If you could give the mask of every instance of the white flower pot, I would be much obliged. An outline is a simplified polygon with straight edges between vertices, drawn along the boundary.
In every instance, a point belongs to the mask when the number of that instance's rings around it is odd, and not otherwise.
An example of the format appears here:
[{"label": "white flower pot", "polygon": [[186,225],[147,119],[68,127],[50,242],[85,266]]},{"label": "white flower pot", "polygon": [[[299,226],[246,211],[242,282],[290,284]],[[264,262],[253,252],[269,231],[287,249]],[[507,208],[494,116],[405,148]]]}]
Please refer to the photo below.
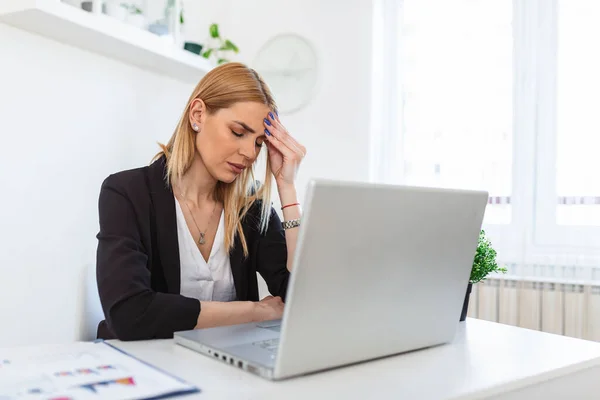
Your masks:
[{"label": "white flower pot", "polygon": [[131,25],[135,26],[141,29],[146,29],[146,20],[143,14],[128,14],[126,20],[127,23]]},{"label": "white flower pot", "polygon": [[79,8],[81,8],[81,6],[82,0],[63,0],[61,1],[72,6]]},{"label": "white flower pot", "polygon": [[127,17],[128,12],[127,9],[122,6],[121,6],[119,2],[107,2],[105,5],[105,10],[107,15],[121,21],[125,21]]}]

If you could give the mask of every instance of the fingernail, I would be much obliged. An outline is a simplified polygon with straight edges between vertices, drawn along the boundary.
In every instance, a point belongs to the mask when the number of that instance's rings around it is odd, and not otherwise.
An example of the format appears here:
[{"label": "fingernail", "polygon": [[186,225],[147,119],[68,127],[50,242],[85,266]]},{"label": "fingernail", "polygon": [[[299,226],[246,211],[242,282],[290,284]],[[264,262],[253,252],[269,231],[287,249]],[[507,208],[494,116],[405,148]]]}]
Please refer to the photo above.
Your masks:
[{"label": "fingernail", "polygon": [[275,118],[272,112],[269,112],[269,114],[272,120],[273,119],[274,121]]},{"label": "fingernail", "polygon": [[265,131],[264,131],[267,136],[271,136],[271,134],[266,128]]},{"label": "fingernail", "polygon": [[264,122],[269,126],[271,126],[271,122],[267,119],[265,117]]},{"label": "fingernail", "polygon": [[278,116],[279,115],[276,109],[275,111],[276,115]]}]

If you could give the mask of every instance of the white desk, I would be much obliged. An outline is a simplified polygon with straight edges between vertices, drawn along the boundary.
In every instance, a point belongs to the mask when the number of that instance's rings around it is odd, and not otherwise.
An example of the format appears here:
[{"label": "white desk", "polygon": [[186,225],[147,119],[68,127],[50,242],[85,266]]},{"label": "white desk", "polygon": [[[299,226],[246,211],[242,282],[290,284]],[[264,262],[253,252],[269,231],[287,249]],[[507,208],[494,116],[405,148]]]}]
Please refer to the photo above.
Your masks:
[{"label": "white desk", "polygon": [[323,398],[346,399],[474,399],[487,398],[496,399],[600,399],[600,343],[591,342],[468,318],[467,323],[462,323],[455,342],[451,344],[280,382],[271,382],[174,344],[172,340],[132,342],[111,341],[114,345],[141,359],[160,367],[198,386],[203,392],[195,396],[182,397],[186,399],[198,398],[259,399],[319,399]]}]

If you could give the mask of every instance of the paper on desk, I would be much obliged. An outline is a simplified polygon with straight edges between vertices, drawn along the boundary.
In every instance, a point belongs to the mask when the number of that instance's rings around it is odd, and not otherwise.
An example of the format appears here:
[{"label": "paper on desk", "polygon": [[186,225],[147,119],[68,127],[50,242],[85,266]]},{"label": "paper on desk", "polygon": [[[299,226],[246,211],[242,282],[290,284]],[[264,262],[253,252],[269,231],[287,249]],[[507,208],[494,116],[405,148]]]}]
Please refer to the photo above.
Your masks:
[{"label": "paper on desk", "polygon": [[197,388],[165,373],[123,352],[104,342],[95,343],[75,343],[54,348],[41,355],[38,348],[30,348],[0,349],[0,400],[42,400],[135,399],[164,398],[182,394],[198,392]]}]

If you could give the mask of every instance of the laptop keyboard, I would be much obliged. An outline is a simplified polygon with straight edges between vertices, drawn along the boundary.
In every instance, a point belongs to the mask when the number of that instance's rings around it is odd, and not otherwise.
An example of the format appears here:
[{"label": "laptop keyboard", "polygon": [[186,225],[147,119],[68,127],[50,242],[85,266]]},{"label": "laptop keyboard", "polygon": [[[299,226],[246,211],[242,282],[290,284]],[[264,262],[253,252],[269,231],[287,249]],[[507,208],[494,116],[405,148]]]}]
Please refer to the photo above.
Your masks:
[{"label": "laptop keyboard", "polygon": [[260,341],[254,342],[252,343],[253,345],[261,348],[271,352],[276,352],[279,344],[279,338],[273,338],[275,339],[271,339]]}]

